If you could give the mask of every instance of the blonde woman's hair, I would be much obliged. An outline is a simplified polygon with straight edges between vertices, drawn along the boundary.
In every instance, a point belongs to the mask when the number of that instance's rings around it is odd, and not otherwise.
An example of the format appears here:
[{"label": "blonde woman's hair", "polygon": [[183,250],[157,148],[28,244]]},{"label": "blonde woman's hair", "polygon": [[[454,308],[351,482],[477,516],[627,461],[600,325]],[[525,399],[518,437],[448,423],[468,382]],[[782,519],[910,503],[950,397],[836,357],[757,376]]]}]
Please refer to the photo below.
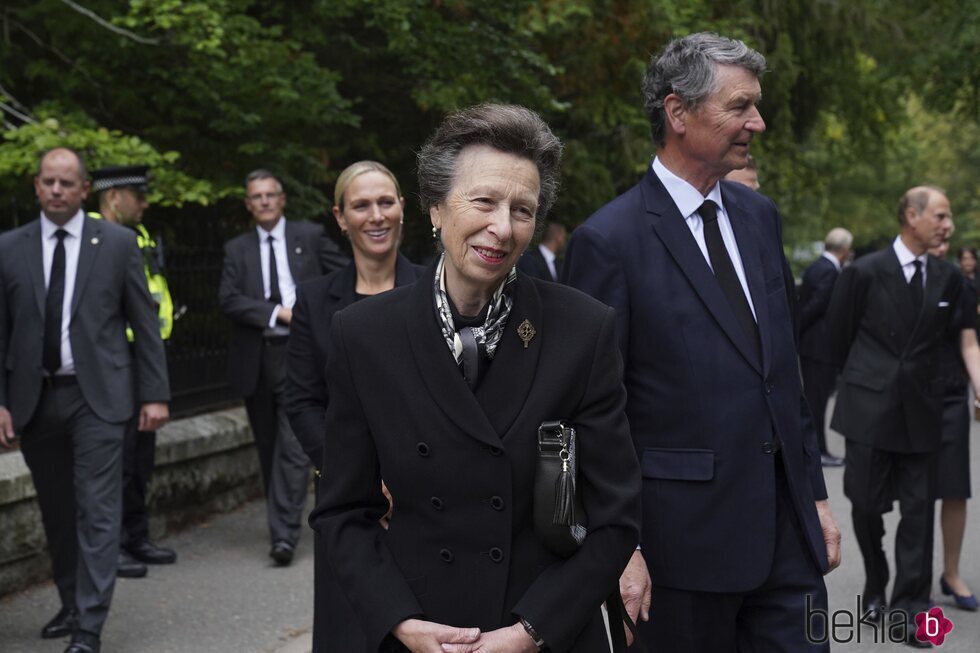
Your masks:
[{"label": "blonde woman's hair", "polygon": [[368,160],[361,160],[350,165],[341,172],[335,184],[334,195],[334,200],[335,206],[339,207],[340,211],[344,211],[344,196],[350,184],[354,179],[362,174],[369,172],[379,172],[385,175],[392,180],[396,190],[397,197],[401,199],[402,195],[398,181],[392,172],[385,166],[379,162]]}]

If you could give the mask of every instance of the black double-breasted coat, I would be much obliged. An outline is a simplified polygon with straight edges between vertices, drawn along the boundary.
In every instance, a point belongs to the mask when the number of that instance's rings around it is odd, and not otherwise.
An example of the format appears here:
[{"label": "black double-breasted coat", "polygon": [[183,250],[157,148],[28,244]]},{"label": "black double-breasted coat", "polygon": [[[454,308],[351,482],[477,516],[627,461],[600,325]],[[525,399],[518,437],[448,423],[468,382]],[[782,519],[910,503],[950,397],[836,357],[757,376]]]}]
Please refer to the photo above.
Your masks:
[{"label": "black double-breasted coat", "polygon": [[[613,310],[574,290],[518,274],[512,310],[495,356],[474,392],[468,388],[438,326],[432,293],[434,265],[414,285],[361,301],[334,316],[327,373],[329,400],[323,474],[332,481],[321,485],[321,498],[310,520],[327,542],[328,557],[367,634],[367,651],[389,650],[391,629],[405,618],[416,617],[454,626],[493,630],[526,618],[553,651],[596,652],[608,647],[599,606],[617,586],[618,578],[638,541],[639,469],[624,410],[625,398]],[[538,427],[543,421],[565,419],[578,429],[579,487],[590,528],[582,547],[569,559],[560,559],[545,548],[533,532],[532,513]],[[382,476],[394,499],[394,512],[387,532],[377,522],[389,507],[380,490]],[[536,332],[525,346],[517,328],[526,321]]]}]

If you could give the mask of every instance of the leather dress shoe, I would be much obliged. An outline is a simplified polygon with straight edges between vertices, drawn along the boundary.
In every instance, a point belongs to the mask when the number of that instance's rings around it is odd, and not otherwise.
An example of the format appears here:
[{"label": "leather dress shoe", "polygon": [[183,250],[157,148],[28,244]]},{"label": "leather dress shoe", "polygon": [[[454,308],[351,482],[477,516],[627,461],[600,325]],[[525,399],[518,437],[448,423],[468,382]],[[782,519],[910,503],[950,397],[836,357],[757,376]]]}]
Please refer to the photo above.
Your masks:
[{"label": "leather dress shoe", "polygon": [[72,637],[70,645],[65,649],[64,653],[99,653],[101,649],[100,639],[98,635],[82,630],[77,630]]},{"label": "leather dress shoe", "polygon": [[831,454],[827,453],[821,453],[820,457],[822,466],[827,467],[838,467],[843,466],[845,462],[844,458],[835,456]]},{"label": "leather dress shoe", "polygon": [[47,623],[42,627],[41,634],[41,638],[46,639],[53,639],[65,637],[72,633],[76,625],[77,615],[73,609],[62,607],[56,615]]},{"label": "leather dress shoe", "polygon": [[885,615],[886,608],[885,599],[881,596],[871,596],[870,598],[862,599],[863,608],[868,616],[868,620],[875,622],[881,621]]},{"label": "leather dress shoe", "polygon": [[128,545],[125,548],[134,559],[146,564],[173,564],[177,560],[177,555],[174,550],[156,545],[147,540],[143,540],[134,544]]},{"label": "leather dress shoe", "polygon": [[119,553],[117,563],[117,577],[128,578],[141,578],[147,576],[147,568],[145,564],[134,559],[125,551],[121,550]]},{"label": "leather dress shoe", "polygon": [[952,596],[957,607],[964,610],[973,611],[977,611],[980,606],[976,596],[972,594],[964,596],[955,593],[946,581],[944,576],[940,576],[940,587],[943,594],[948,596]]},{"label": "leather dress shoe", "polygon": [[274,543],[269,555],[275,561],[278,566],[288,566],[292,561],[294,553],[294,547],[286,541],[281,540]]},{"label": "leather dress shoe", "polygon": [[905,644],[910,647],[922,649],[933,648],[932,642],[927,641],[921,641],[916,637],[917,627],[916,623],[910,623],[907,627]]}]

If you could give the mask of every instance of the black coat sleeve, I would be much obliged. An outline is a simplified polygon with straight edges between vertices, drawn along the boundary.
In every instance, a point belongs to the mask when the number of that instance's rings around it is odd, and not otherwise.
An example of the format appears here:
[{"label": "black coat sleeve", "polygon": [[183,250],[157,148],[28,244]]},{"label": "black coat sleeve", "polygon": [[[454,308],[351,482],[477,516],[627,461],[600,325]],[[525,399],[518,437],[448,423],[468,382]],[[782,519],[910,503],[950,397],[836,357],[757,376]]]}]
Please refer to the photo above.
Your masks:
[{"label": "black coat sleeve", "polygon": [[301,283],[297,288],[296,302],[293,309],[287,353],[287,374],[286,409],[290,424],[304,451],[319,472],[322,466],[326,408],[328,399],[325,375],[325,352],[321,351],[314,333],[311,316],[311,299],[308,295],[309,287]]}]

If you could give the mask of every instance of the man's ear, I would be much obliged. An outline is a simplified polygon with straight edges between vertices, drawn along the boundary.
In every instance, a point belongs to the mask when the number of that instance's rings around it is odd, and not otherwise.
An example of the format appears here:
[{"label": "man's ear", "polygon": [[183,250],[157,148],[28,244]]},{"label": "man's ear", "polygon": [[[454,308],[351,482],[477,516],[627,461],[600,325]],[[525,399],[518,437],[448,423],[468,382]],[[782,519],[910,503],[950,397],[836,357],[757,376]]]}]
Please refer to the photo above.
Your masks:
[{"label": "man's ear", "polygon": [[666,120],[672,131],[678,134],[684,134],[686,131],[686,121],[688,113],[680,97],[675,94],[671,93],[664,100],[664,111]]}]

